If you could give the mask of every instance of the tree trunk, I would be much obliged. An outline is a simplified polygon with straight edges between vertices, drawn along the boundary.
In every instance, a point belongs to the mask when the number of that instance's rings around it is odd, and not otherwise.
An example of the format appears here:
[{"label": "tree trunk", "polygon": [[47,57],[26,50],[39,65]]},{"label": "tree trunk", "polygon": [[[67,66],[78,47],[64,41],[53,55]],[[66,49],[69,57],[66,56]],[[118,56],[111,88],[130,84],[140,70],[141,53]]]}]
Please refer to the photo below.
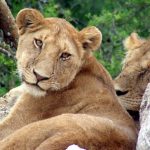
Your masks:
[{"label": "tree trunk", "polygon": [[0,29],[2,29],[4,33],[4,41],[10,45],[10,46],[15,48],[16,50],[17,46],[18,34],[17,29],[14,18],[8,6],[7,7],[7,2],[6,4],[5,0],[0,0]]}]

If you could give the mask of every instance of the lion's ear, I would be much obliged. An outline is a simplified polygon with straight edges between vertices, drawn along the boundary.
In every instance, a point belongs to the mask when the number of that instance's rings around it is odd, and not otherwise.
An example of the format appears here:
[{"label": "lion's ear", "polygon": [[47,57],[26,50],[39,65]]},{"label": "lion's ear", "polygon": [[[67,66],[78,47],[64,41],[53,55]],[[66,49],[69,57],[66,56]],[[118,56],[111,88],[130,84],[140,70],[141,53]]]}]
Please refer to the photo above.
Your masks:
[{"label": "lion's ear", "polygon": [[132,50],[138,47],[142,44],[144,44],[142,43],[146,41],[145,40],[139,37],[137,33],[133,32],[134,33],[130,33],[132,34],[123,41],[123,42],[125,49],[130,50]]},{"label": "lion's ear", "polygon": [[88,27],[83,29],[83,30],[80,31],[81,41],[84,49],[87,50],[93,51],[98,49],[101,43],[102,39],[102,35],[99,29],[93,26],[92,27]]},{"label": "lion's ear", "polygon": [[19,34],[23,34],[27,29],[31,29],[39,25],[44,19],[44,18],[40,12],[34,9],[26,8],[24,9],[22,9],[18,14],[16,18],[16,22],[19,30]]}]

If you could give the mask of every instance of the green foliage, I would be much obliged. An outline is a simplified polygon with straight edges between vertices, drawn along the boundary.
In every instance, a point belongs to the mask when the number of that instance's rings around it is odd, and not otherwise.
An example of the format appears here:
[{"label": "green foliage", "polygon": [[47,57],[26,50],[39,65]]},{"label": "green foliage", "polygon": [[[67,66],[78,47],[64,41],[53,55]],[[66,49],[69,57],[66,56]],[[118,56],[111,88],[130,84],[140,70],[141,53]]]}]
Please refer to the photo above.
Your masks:
[{"label": "green foliage", "polygon": [[0,77],[1,81],[0,79],[0,96],[1,96],[9,90],[17,85],[19,85],[19,80],[17,76],[16,65],[15,61],[12,59],[7,57],[2,54],[0,56],[0,69],[1,67]]},{"label": "green foliage", "polygon": [[[18,13],[19,10],[26,7],[30,7],[39,9],[46,17],[52,16],[53,17],[61,17],[72,23],[76,28],[81,29],[87,26],[93,25],[98,27],[101,31],[103,35],[103,39],[102,44],[100,50],[95,53],[96,58],[104,65],[113,77],[117,76],[121,69],[122,63],[121,63],[125,53],[122,42],[128,35],[134,31],[140,33],[138,34],[144,37],[149,36],[150,30],[149,26],[150,14],[150,0],[125,0],[127,1],[121,0],[106,0],[108,1],[102,0],[66,0],[38,0],[40,1],[32,0],[7,0],[8,3],[14,16]],[[3,93],[10,88],[9,82],[16,79],[16,76],[14,72],[16,68],[14,61],[7,58],[0,54],[0,66],[5,74],[0,76],[1,79],[0,84],[3,82],[5,88],[0,88],[0,95],[3,91]],[[16,80],[14,83],[16,84]]]},{"label": "green foliage", "polygon": [[58,15],[58,11],[57,11],[59,7],[57,3],[55,3],[55,0],[51,0],[51,1],[46,3],[43,5],[43,9],[41,10],[43,13],[45,17],[49,17],[49,16],[53,17],[57,17]]}]

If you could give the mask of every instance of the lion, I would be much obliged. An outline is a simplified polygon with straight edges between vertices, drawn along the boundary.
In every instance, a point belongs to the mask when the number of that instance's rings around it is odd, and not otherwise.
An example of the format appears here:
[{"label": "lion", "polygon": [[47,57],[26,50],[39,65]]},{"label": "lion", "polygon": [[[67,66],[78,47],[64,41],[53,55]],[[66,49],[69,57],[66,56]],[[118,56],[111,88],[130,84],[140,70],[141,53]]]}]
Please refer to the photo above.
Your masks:
[{"label": "lion", "polygon": [[40,12],[34,9],[25,8],[18,13],[16,20],[19,32],[19,41],[16,55],[18,70],[23,83],[24,88],[23,92],[15,104],[10,113],[0,124],[0,150],[49,150],[65,150],[70,145],[74,144],[89,150],[115,150],[134,150],[135,148],[137,136],[137,131],[134,123],[132,119],[121,105],[118,100],[114,89],[112,80],[110,76],[100,63],[96,59],[92,54],[93,51],[99,48],[102,40],[102,35],[99,29],[93,26],[84,28],[80,31],[76,30],[70,23],[63,19],[57,18],[44,18]]},{"label": "lion", "polygon": [[140,108],[141,100],[142,102],[142,97],[146,88],[147,85],[150,81],[150,40],[147,40],[139,37],[137,33],[133,32],[130,36],[125,39],[124,44],[125,49],[127,49],[126,57],[125,58],[123,62],[123,65],[121,73],[116,77],[114,81],[114,85],[116,90],[116,92],[121,102],[126,109],[134,112],[138,112]]}]

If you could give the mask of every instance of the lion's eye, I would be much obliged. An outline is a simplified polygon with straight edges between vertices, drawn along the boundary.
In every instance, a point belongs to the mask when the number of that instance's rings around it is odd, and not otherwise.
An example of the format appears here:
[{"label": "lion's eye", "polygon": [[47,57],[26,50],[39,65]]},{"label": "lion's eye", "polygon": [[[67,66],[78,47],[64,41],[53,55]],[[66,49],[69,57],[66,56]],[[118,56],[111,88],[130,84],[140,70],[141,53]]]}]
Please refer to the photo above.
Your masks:
[{"label": "lion's eye", "polygon": [[35,47],[41,49],[43,45],[43,44],[42,40],[36,39],[34,39],[34,43]]},{"label": "lion's eye", "polygon": [[60,59],[64,61],[69,59],[71,55],[70,53],[65,52],[61,54]]}]

